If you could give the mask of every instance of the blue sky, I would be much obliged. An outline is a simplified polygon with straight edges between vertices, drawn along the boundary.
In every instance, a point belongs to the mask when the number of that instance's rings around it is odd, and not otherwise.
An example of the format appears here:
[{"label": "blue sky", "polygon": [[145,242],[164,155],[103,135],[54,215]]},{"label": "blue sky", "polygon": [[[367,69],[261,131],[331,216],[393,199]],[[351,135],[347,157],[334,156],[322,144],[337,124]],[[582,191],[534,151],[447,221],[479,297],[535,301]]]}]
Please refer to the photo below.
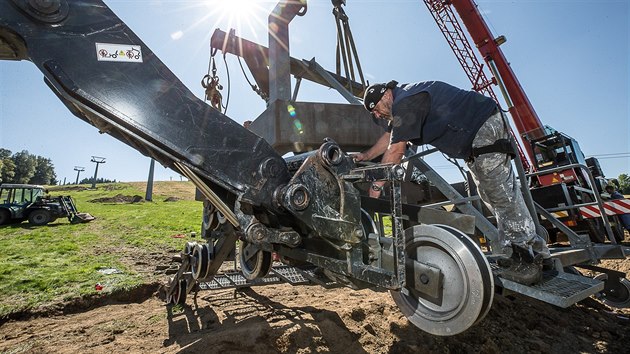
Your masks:
[{"label": "blue sky", "polygon": [[[587,156],[605,155],[599,161],[607,177],[615,177],[622,173],[630,173],[630,81],[629,64],[630,2],[626,0],[563,1],[531,0],[527,1],[479,0],[478,4],[495,35],[505,35],[508,41],[501,47],[535,108],[542,122],[577,139]],[[120,181],[146,181],[150,160],[112,137],[99,134],[97,129],[71,115],[43,82],[42,75],[31,63],[0,61],[0,146],[15,152],[23,150],[52,159],[59,180],[75,181],[74,165],[86,167],[81,178],[93,174],[95,165],[89,161],[92,155],[107,157],[107,162],[99,167],[99,176]],[[421,0],[348,0],[346,9],[366,78],[373,83],[395,79],[400,82],[439,80],[464,88],[471,86],[435,23]],[[220,6],[221,1],[104,0],[114,11],[198,97],[203,97],[203,90],[199,83],[208,68],[210,36],[216,27],[226,30],[236,26],[237,35],[267,46],[266,24],[268,11],[276,5],[276,1],[259,1],[239,17]],[[291,24],[291,56],[310,60],[313,56],[325,69],[335,70],[335,27],[330,0],[310,0],[307,15],[295,18]],[[230,100],[227,115],[239,122],[257,117],[265,108],[265,103],[253,92],[244,79],[235,57],[228,55],[227,60],[230,76]],[[300,101],[345,102],[341,96],[320,86],[303,82],[298,97]],[[450,181],[456,181],[459,173],[438,157],[428,160]],[[156,169],[156,180],[180,180],[179,174],[158,165]],[[221,82],[227,87],[227,73],[222,59],[217,61]]]}]

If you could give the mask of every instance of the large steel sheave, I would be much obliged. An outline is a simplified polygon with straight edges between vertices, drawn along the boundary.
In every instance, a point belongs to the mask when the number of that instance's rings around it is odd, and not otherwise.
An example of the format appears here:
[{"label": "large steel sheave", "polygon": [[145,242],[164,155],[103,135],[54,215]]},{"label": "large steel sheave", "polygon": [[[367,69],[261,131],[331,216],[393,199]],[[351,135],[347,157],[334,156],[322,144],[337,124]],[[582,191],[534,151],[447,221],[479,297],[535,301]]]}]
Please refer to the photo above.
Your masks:
[{"label": "large steel sheave", "polygon": [[[482,320],[490,309],[494,293],[494,281],[489,263],[478,246],[467,235],[456,229],[443,225],[419,225],[405,230],[405,243],[407,262],[406,270],[407,274],[405,287],[400,291],[390,291],[392,298],[409,321],[422,330],[435,335],[448,336],[460,333]],[[438,297],[421,292],[422,284],[415,284],[415,281],[423,281],[423,274],[414,274],[413,260],[440,270]]]}]

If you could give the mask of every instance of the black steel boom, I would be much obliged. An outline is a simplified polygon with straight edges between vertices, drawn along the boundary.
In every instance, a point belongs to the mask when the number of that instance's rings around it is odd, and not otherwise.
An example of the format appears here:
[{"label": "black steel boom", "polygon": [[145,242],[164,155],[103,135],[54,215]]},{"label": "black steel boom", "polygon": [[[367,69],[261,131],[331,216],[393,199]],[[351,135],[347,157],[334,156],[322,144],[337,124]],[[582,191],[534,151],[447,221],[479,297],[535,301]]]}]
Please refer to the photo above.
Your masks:
[{"label": "black steel boom", "polygon": [[137,36],[101,0],[66,1],[62,0],[9,0],[0,2],[0,60],[30,60],[41,70],[48,85],[76,116],[167,166],[183,172],[175,163],[187,166],[221,198],[232,200],[235,195],[250,204],[272,210],[272,195],[275,189],[289,180],[289,175],[284,161],[265,140],[252,133],[194,96],[184,85]]}]

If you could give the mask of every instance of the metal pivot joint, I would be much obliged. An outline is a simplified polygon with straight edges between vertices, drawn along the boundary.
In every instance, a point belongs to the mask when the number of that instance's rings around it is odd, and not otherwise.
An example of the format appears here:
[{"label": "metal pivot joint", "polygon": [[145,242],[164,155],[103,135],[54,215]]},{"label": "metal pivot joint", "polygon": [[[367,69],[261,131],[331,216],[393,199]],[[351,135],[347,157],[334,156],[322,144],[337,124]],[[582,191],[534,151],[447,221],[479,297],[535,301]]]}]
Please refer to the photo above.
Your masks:
[{"label": "metal pivot joint", "polygon": [[271,247],[264,247],[270,244],[282,244],[291,247],[297,247],[301,242],[302,238],[298,233],[292,230],[285,230],[270,229],[260,223],[257,222],[249,225],[245,233],[245,237],[247,241],[258,245],[264,249],[271,251]]},{"label": "metal pivot joint", "polygon": [[351,183],[346,181],[344,177],[354,165],[351,158],[347,156],[333,140],[326,139],[317,152],[308,156],[287,185],[276,192],[276,202],[304,223],[310,226],[316,235],[331,241],[355,244],[361,241],[364,236],[362,231],[360,209],[360,197],[359,192]]},{"label": "metal pivot joint", "polygon": [[50,24],[58,23],[62,21],[68,16],[69,10],[69,6],[66,0],[13,0],[14,3],[22,10],[34,19]]}]

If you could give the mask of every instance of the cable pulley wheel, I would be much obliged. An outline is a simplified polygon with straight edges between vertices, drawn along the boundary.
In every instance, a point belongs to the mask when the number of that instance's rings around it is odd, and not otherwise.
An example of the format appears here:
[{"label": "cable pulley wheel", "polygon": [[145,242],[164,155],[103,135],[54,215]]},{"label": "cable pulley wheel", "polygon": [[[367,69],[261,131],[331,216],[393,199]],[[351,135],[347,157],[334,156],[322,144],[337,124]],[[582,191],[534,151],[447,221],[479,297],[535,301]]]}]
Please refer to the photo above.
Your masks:
[{"label": "cable pulley wheel", "polygon": [[[619,284],[613,289],[608,290],[603,293],[600,293],[600,300],[608,306],[616,308],[626,308],[630,307],[630,281],[625,278],[619,279]],[[594,276],[594,279],[599,280],[606,281],[608,278],[608,274],[604,273]]]},{"label": "cable pulley wheel", "polygon": [[[187,282],[185,279],[181,279],[175,285],[174,283],[175,288],[167,298],[167,303],[173,305],[184,305],[186,300],[186,296]],[[172,277],[171,280],[172,282]]]},{"label": "cable pulley wheel", "polygon": [[210,250],[208,244],[196,244],[192,250],[191,259],[191,269],[192,277],[196,280],[206,278],[208,273],[210,261]]},{"label": "cable pulley wheel", "polygon": [[271,252],[262,250],[249,242],[241,240],[239,243],[239,254],[238,252],[239,261],[243,275],[246,279],[251,280],[264,277],[269,273],[272,265],[272,256]]},{"label": "cable pulley wheel", "polygon": [[202,221],[202,230],[204,233],[209,232],[216,230],[219,226],[220,222],[216,214],[217,213],[216,209],[208,200],[204,200],[203,214]]},{"label": "cable pulley wheel", "polygon": [[[392,298],[409,321],[422,330],[431,334],[441,336],[450,336],[463,332],[483,319],[490,309],[494,294],[494,281],[490,265],[480,249],[468,236],[454,228],[443,225],[418,225],[405,230],[405,248],[407,281],[405,287],[400,291],[390,291]],[[439,269],[440,281],[436,297],[418,290],[414,279],[426,279],[425,275],[414,275],[414,261],[431,269]],[[434,275],[433,281],[439,278]]]}]

